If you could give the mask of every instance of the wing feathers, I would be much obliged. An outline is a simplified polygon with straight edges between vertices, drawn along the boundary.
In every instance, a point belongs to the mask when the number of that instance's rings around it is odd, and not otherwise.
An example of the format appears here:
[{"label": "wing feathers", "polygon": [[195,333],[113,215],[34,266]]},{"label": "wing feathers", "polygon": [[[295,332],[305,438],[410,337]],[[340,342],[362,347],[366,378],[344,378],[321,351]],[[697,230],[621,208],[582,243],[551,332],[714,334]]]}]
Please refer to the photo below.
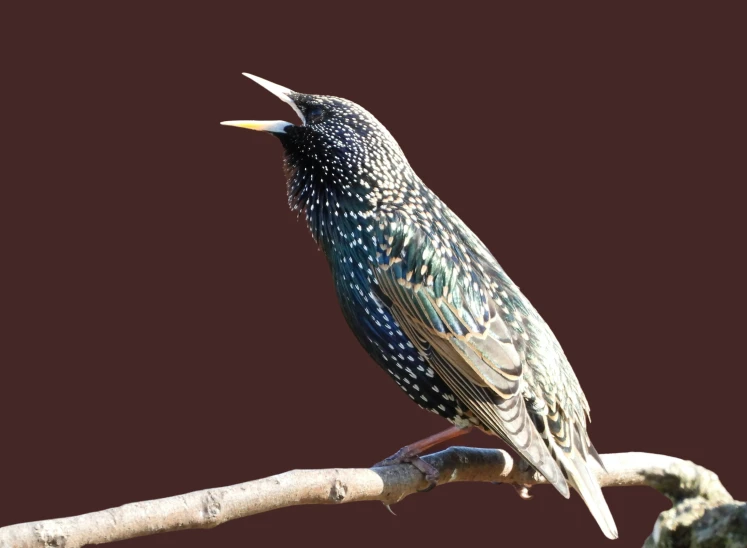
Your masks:
[{"label": "wing feathers", "polygon": [[[607,537],[617,538],[617,530],[600,488],[587,466],[589,456],[601,464],[601,459],[589,440],[585,427],[588,404],[552,333],[543,322],[526,324],[531,309],[482,244],[455,216],[449,218],[465,233],[461,235],[473,248],[446,243],[393,213],[379,220],[375,234],[378,250],[374,273],[378,286],[373,289],[410,339],[470,413],[486,428],[505,440],[567,498],[570,484],[579,492]],[[525,342],[531,338],[541,345],[539,349],[560,360],[544,365],[528,357]],[[530,368],[528,380],[524,368]]]},{"label": "wing feathers", "polygon": [[454,392],[457,397],[464,403],[481,422],[485,426],[500,436],[534,467],[548,479],[565,498],[569,496],[568,486],[559,468],[529,418],[524,400],[519,394],[503,401],[488,389],[476,385],[452,366],[453,359],[448,359],[443,356],[449,352],[441,346],[444,342],[439,342],[429,361],[440,376]]}]

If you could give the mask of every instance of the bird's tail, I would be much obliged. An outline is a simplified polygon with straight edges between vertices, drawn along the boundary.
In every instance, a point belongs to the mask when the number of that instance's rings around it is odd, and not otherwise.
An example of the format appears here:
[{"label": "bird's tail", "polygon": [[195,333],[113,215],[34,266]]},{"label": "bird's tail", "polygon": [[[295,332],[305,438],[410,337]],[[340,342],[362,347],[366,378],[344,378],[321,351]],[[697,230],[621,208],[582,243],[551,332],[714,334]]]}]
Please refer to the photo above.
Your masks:
[{"label": "bird's tail", "polygon": [[579,493],[604,534],[607,538],[614,539],[618,538],[617,528],[598,482],[590,470],[585,456],[574,447],[570,452],[566,452],[561,449],[556,449],[555,453],[559,464],[566,474],[570,485]]}]

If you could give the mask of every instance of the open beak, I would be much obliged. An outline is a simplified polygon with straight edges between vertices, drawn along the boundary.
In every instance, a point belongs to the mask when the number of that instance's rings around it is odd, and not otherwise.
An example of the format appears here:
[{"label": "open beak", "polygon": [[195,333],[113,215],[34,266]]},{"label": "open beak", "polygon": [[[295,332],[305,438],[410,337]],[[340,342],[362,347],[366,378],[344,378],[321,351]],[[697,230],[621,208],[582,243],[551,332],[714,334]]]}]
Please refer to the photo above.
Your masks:
[{"label": "open beak", "polygon": [[[253,80],[260,85],[291,106],[305,125],[305,120],[303,114],[295,103],[292,97],[297,94],[289,89],[254,75],[247,73],[243,73],[243,75]],[[287,128],[293,124],[281,120],[267,121],[242,120],[236,121],[225,121],[220,123],[223,125],[232,126],[274,133],[285,133]]]}]

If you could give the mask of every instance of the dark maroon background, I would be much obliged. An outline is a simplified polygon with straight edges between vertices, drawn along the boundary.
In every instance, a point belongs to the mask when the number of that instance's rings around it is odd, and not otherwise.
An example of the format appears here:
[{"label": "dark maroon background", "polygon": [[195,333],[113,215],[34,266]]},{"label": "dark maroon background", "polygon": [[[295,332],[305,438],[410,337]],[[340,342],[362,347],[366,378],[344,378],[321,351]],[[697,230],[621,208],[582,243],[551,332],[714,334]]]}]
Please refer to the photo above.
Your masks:
[{"label": "dark maroon background", "polygon": [[[594,409],[591,435],[600,452],[649,451],[689,458],[717,472],[735,497],[744,500],[745,277],[744,16],[729,4],[646,3],[633,7],[547,5],[481,10],[463,4],[447,9],[373,5],[265,2],[233,9],[213,5],[85,3],[49,3],[3,13],[3,156],[2,333],[0,525],[78,514],[131,502],[245,481],[295,468],[366,467],[404,445],[447,425],[414,406],[359,348],[339,313],[324,258],[286,205],[280,146],[271,136],[219,126],[224,119],[295,119],[289,108],[240,74],[245,70],[301,91],[342,95],[367,107],[394,133],[420,176],[479,234],[557,333]],[[541,546],[559,538],[576,546],[600,546],[606,542],[577,495],[567,502],[550,488],[536,488],[532,502],[522,502],[510,487],[475,484],[444,487],[397,504],[394,518],[378,503],[287,509],[226,524],[212,531],[192,531],[126,541],[120,546],[278,546],[323,543],[367,546],[516,545]],[[639,546],[668,502],[652,489],[605,489],[622,538],[614,546]],[[475,433],[464,442],[493,447],[498,441]]]}]

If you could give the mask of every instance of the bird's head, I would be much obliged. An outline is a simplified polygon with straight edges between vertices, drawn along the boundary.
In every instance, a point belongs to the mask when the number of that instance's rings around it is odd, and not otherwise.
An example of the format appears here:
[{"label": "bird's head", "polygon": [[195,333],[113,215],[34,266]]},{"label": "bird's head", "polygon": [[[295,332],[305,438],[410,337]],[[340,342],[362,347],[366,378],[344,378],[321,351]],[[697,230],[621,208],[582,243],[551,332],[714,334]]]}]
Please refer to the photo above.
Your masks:
[{"label": "bird's head", "polygon": [[272,134],[279,138],[285,149],[285,169],[288,182],[289,202],[292,208],[305,212],[315,237],[326,216],[352,212],[356,214],[374,209],[381,200],[397,194],[397,188],[406,186],[410,168],[399,146],[389,132],[373,115],[352,101],[332,96],[299,93],[250,74],[244,74],[291,106],[300,119],[299,125],[280,120],[268,121],[249,120],[222,122],[222,124],[261,131]]}]

